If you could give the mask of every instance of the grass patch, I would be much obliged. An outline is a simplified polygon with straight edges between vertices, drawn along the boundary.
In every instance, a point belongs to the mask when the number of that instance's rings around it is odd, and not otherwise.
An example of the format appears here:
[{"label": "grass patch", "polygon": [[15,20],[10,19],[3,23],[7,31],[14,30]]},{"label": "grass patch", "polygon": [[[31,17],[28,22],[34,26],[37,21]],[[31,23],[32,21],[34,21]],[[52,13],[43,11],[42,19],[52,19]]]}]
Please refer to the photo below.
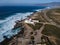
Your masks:
[{"label": "grass patch", "polygon": [[57,13],[60,13],[60,8],[56,8],[58,9],[52,9],[50,10],[46,13],[48,17],[58,24],[60,25],[60,15],[59,15],[55,14],[57,15],[53,14],[52,15],[53,11]]},{"label": "grass patch", "polygon": [[47,21],[44,17],[44,13],[43,12],[39,12],[35,18],[34,20],[39,20],[39,22],[47,22]]},{"label": "grass patch", "polygon": [[45,25],[45,27],[42,32],[44,34],[49,36],[53,35],[51,36],[57,36],[55,37],[60,38],[60,28],[57,27],[52,25]]},{"label": "grass patch", "polygon": [[29,26],[33,29],[34,29],[34,25],[30,24],[26,24]]},{"label": "grass patch", "polygon": [[60,8],[56,9],[55,8],[56,12],[60,13]]},{"label": "grass patch", "polygon": [[40,27],[44,24],[36,23],[35,23],[35,29],[40,29]]},{"label": "grass patch", "polygon": [[36,23],[34,24],[36,25],[28,24],[33,30],[37,30],[41,28],[40,27],[44,24]]}]

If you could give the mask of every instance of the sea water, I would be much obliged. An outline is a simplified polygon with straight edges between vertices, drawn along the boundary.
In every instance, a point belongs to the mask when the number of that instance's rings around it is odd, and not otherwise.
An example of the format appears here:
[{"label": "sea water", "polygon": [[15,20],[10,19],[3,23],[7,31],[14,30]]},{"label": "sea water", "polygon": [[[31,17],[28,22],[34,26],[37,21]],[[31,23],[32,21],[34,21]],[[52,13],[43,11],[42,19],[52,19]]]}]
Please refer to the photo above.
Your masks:
[{"label": "sea water", "polygon": [[18,33],[20,30],[20,28],[18,28],[14,30],[11,29],[13,29],[15,24],[16,24],[15,21],[20,20],[22,19],[20,18],[24,19],[29,15],[33,13],[35,11],[45,8],[44,6],[4,6],[0,7],[0,42],[2,42],[5,38],[2,36],[7,36],[5,37],[9,38],[14,35],[18,34]]}]

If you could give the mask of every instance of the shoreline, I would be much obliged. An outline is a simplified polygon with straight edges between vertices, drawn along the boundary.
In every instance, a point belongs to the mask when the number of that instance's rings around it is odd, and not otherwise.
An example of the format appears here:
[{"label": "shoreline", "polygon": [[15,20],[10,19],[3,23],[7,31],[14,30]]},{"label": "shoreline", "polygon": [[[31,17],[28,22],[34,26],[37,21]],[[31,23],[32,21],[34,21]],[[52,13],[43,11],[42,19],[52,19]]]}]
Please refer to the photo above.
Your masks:
[{"label": "shoreline", "polygon": [[[38,9],[38,11],[37,10],[33,12],[33,13],[27,16],[26,17],[25,19],[17,20],[17,21],[20,21],[20,22],[26,20],[28,18],[34,15],[35,13],[41,12],[42,10],[47,10],[44,8],[43,9]],[[15,23],[16,23],[16,22]],[[16,24],[15,24],[16,25]]]},{"label": "shoreline", "polygon": [[[43,9],[39,11],[33,12],[33,14],[31,14],[24,19],[18,20],[16,21],[19,22],[20,21],[21,22],[32,16],[36,13],[43,11],[42,10],[46,10],[47,9]],[[2,43],[6,42],[5,43],[10,41],[11,40],[15,37],[17,37],[20,33],[19,31],[19,33],[14,36],[13,36],[9,39],[6,40],[6,39],[0,43],[4,44]],[[21,29],[20,31],[22,31]],[[17,24],[16,23],[16,25],[17,25]],[[19,27],[20,27],[20,26],[19,25]],[[16,28],[16,27],[15,26],[15,28]]]},{"label": "shoreline", "polygon": [[[20,32],[21,30],[18,33],[10,38],[8,38],[6,37],[6,39],[3,40],[2,42],[0,42],[0,44],[2,44],[3,45],[4,44],[4,41],[6,43],[6,42],[9,42],[10,40],[17,36],[17,35],[19,35]],[[21,22],[25,20],[37,12],[37,11],[36,11],[26,17],[25,19],[22,19],[22,20],[16,20]],[[15,22],[16,23],[16,22]],[[16,25],[16,24],[15,24]]]}]

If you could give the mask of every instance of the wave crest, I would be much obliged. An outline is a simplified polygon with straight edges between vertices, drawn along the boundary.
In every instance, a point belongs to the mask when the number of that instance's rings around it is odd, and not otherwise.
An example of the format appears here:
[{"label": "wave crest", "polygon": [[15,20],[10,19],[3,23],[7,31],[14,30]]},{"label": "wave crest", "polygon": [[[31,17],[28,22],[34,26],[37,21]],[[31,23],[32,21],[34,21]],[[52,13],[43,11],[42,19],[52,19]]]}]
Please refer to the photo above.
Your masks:
[{"label": "wave crest", "polygon": [[[7,35],[9,34],[11,35],[13,33],[11,32],[12,28],[14,28],[14,25],[15,25],[15,21],[17,21],[17,20],[21,20],[21,18],[25,19],[27,15],[27,16],[33,13],[33,12],[27,12],[27,13],[16,13],[15,15],[13,15],[5,19],[5,20],[0,20],[0,34],[2,34],[0,35],[0,40],[1,40],[1,36],[4,36],[6,34]],[[10,32],[10,33],[9,33]],[[7,34],[6,33],[7,33]]]}]

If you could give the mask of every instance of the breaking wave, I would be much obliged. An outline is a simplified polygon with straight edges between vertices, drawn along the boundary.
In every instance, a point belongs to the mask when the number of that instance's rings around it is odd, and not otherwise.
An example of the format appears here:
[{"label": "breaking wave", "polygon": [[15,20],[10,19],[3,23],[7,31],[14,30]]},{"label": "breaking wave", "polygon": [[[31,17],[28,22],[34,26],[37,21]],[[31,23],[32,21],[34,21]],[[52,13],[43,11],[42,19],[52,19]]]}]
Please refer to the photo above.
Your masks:
[{"label": "breaking wave", "polygon": [[[6,37],[10,38],[8,35],[12,36],[13,35],[17,34],[18,30],[17,32],[18,28],[13,34],[12,29],[14,28],[15,22],[15,21],[20,20],[21,20],[21,18],[25,19],[26,17],[27,16],[33,13],[34,12],[29,12],[25,13],[16,13],[16,14],[9,17],[4,20],[0,20],[0,42],[3,41],[4,37],[3,39],[3,36],[8,36]],[[2,39],[1,40],[1,38],[2,38]]]}]

